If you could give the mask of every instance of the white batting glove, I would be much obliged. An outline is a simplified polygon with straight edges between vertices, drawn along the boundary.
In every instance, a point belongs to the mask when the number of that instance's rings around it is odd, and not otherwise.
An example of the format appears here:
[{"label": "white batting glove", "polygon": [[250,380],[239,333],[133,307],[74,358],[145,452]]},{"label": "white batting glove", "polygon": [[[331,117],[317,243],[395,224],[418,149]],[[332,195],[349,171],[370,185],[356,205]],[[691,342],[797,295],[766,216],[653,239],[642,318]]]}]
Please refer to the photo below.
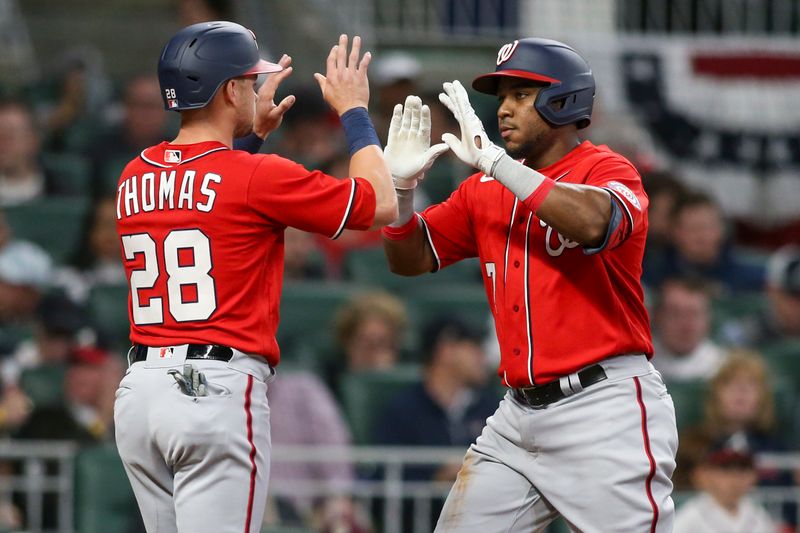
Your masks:
[{"label": "white batting glove", "polygon": [[384,150],[384,156],[395,183],[395,188],[399,190],[407,190],[414,189],[423,178],[425,173],[439,156],[448,150],[448,145],[441,143],[430,147],[431,116],[429,106],[423,105],[419,97],[411,95],[405,99],[405,106],[398,104],[394,108],[389,130],[387,144]]},{"label": "white batting glove", "polygon": [[466,91],[463,86],[458,80],[443,83],[444,93],[439,93],[439,99],[453,114],[460,126],[461,134],[461,140],[449,133],[443,134],[442,139],[456,155],[463,162],[481,170],[485,175],[492,175],[492,171],[495,164],[505,153],[504,149],[496,145],[489,140],[482,123],[475,113],[471,105]]}]

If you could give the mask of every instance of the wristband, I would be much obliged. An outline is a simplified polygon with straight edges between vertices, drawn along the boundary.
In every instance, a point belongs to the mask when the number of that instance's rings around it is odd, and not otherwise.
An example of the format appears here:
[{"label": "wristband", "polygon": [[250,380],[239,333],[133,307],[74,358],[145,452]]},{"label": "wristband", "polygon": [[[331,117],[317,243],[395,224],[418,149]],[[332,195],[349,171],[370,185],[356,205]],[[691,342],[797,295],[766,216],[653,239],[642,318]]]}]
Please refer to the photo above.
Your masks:
[{"label": "wristband", "polygon": [[265,140],[261,138],[254,132],[245,137],[234,139],[233,146],[233,150],[242,150],[254,154],[259,152]]},{"label": "wristband", "polygon": [[398,207],[398,217],[396,221],[388,225],[388,226],[396,228],[406,225],[415,215],[414,206],[414,189],[396,189],[395,191]]},{"label": "wristband", "polygon": [[382,229],[383,236],[388,239],[398,241],[407,239],[418,228],[418,220],[416,212],[407,223],[399,227],[395,227],[387,226]]},{"label": "wristband", "polygon": [[530,196],[522,201],[532,212],[536,213],[543,202],[550,192],[555,186],[556,182],[550,178],[546,178],[534,191]]},{"label": "wristband", "polygon": [[381,149],[381,145],[366,108],[362,107],[355,107],[342,114],[340,118],[347,140],[351,156],[366,146],[374,145]]}]

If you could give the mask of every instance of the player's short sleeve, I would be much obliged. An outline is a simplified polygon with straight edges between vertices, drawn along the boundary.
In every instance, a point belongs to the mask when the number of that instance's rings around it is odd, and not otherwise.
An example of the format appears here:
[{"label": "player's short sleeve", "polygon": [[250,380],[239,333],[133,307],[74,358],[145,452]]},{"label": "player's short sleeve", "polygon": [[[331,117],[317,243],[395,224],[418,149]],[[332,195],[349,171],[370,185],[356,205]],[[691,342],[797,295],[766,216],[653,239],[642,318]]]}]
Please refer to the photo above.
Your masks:
[{"label": "player's short sleeve", "polygon": [[277,223],[310,232],[326,235],[335,239],[346,229],[366,230],[373,224],[376,206],[375,192],[371,184],[363,178],[338,179],[319,171],[309,171],[301,165],[286,159],[271,155],[265,155],[255,168],[248,184],[247,200],[250,207],[259,213]]},{"label": "player's short sleeve", "polygon": [[420,214],[421,221],[437,262],[437,270],[463,259],[477,256],[476,240],[469,209],[469,201],[467,195],[470,180],[466,180],[451,195],[446,201],[429,207]]},{"label": "player's short sleeve", "polygon": [[642,180],[635,168],[628,162],[623,159],[609,158],[594,166],[588,176],[586,184],[598,187],[608,192],[611,196],[612,202],[612,221],[604,243],[600,248],[587,250],[587,253],[595,253],[605,249],[612,249],[620,245],[634,233],[647,231],[647,209],[649,201],[644,191]]}]

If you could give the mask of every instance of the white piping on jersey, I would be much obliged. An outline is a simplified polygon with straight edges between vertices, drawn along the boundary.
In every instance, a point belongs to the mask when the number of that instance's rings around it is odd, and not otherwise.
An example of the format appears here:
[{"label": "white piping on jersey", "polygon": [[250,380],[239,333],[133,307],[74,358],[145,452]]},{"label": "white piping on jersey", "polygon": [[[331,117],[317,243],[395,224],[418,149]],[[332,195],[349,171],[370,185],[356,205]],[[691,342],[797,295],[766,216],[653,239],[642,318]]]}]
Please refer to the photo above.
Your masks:
[{"label": "white piping on jersey", "polygon": [[531,212],[528,217],[525,234],[524,274],[524,299],[526,315],[526,325],[528,348],[528,375],[530,383],[533,387],[534,383],[532,366],[533,352],[531,329],[531,315],[529,303],[529,259],[528,255],[529,237],[529,232],[533,213]]},{"label": "white piping on jersey", "polygon": [[508,256],[510,245],[510,241],[516,213],[518,199],[515,195],[515,199],[513,207],[510,220],[504,257],[504,287],[506,284],[507,279],[508,263]]},{"label": "white piping on jersey", "polygon": [[503,384],[508,387],[509,385],[507,378],[507,372],[505,369],[503,372]]},{"label": "white piping on jersey", "polygon": [[144,149],[140,154],[140,156],[143,160],[149,164],[162,168],[171,168],[172,165],[161,164],[151,160],[146,157],[145,154]]},{"label": "white piping on jersey", "polygon": [[426,222],[424,218],[417,214],[418,218],[422,223],[425,231],[426,237],[429,243],[437,263],[437,272],[441,267],[441,263],[438,252],[435,247],[432,239]]},{"label": "white piping on jersey", "polygon": [[560,176],[554,179],[554,181],[558,181],[565,177],[567,175],[572,171],[570,170],[569,170],[565,172]]},{"label": "white piping on jersey", "polygon": [[[211,153],[222,150],[228,150],[228,147],[220,147],[214,148],[185,160],[181,161],[178,165],[190,162]],[[162,168],[170,168],[176,165],[169,165],[158,163],[149,159],[145,155],[144,149],[139,156],[146,162],[154,166]]]},{"label": "white piping on jersey", "polygon": [[609,188],[603,187],[602,189],[607,191],[613,195],[617,199],[624,209],[625,212],[630,224],[631,230],[632,231],[634,227],[634,220],[630,211],[625,201],[620,197],[618,193]]},{"label": "white piping on jersey", "polygon": [[356,182],[354,178],[350,178],[351,182],[351,190],[350,195],[346,209],[340,225],[337,230],[331,238],[331,240],[335,240],[340,236],[344,229],[347,221],[350,215],[354,200],[356,189]]}]

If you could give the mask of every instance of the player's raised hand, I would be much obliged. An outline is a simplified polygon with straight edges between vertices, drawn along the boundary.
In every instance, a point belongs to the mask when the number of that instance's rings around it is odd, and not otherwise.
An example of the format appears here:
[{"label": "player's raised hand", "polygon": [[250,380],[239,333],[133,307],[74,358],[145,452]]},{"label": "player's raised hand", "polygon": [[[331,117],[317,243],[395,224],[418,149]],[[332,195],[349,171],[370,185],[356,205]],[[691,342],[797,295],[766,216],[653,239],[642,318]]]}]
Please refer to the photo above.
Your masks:
[{"label": "player's raised hand", "polygon": [[490,141],[480,120],[475,113],[471,105],[466,91],[463,86],[458,80],[443,83],[444,92],[439,94],[439,99],[453,114],[460,126],[461,138],[449,133],[443,134],[442,139],[462,161],[480,170],[486,174],[491,176],[492,169],[497,160],[504,154],[504,150]]},{"label": "player's raised hand", "polygon": [[369,96],[369,87],[367,75],[368,66],[371,60],[371,52],[366,52],[362,58],[360,54],[361,46],[361,39],[358,35],[353,38],[352,47],[348,55],[348,35],[342,34],[337,45],[333,46],[327,58],[326,65],[326,74],[315,73],[314,76],[320,86],[324,99],[340,116],[350,109],[357,107],[368,108]]},{"label": "player's raised hand", "polygon": [[283,70],[273,74],[268,74],[264,82],[258,90],[258,100],[253,130],[260,138],[265,139],[271,132],[276,130],[281,124],[284,114],[291,108],[295,101],[295,95],[286,96],[278,105],[274,104],[274,96],[279,86],[292,72],[291,57],[285,54],[279,60],[278,64],[283,67]]},{"label": "player's raised hand", "polygon": [[394,109],[388,135],[388,139],[384,152],[384,156],[393,178],[396,189],[406,190],[415,188],[418,182],[424,178],[424,174],[439,156],[448,150],[448,146],[443,143],[430,147],[431,116],[429,106],[423,105],[419,96],[409,95],[405,101],[405,105],[397,104]]}]

